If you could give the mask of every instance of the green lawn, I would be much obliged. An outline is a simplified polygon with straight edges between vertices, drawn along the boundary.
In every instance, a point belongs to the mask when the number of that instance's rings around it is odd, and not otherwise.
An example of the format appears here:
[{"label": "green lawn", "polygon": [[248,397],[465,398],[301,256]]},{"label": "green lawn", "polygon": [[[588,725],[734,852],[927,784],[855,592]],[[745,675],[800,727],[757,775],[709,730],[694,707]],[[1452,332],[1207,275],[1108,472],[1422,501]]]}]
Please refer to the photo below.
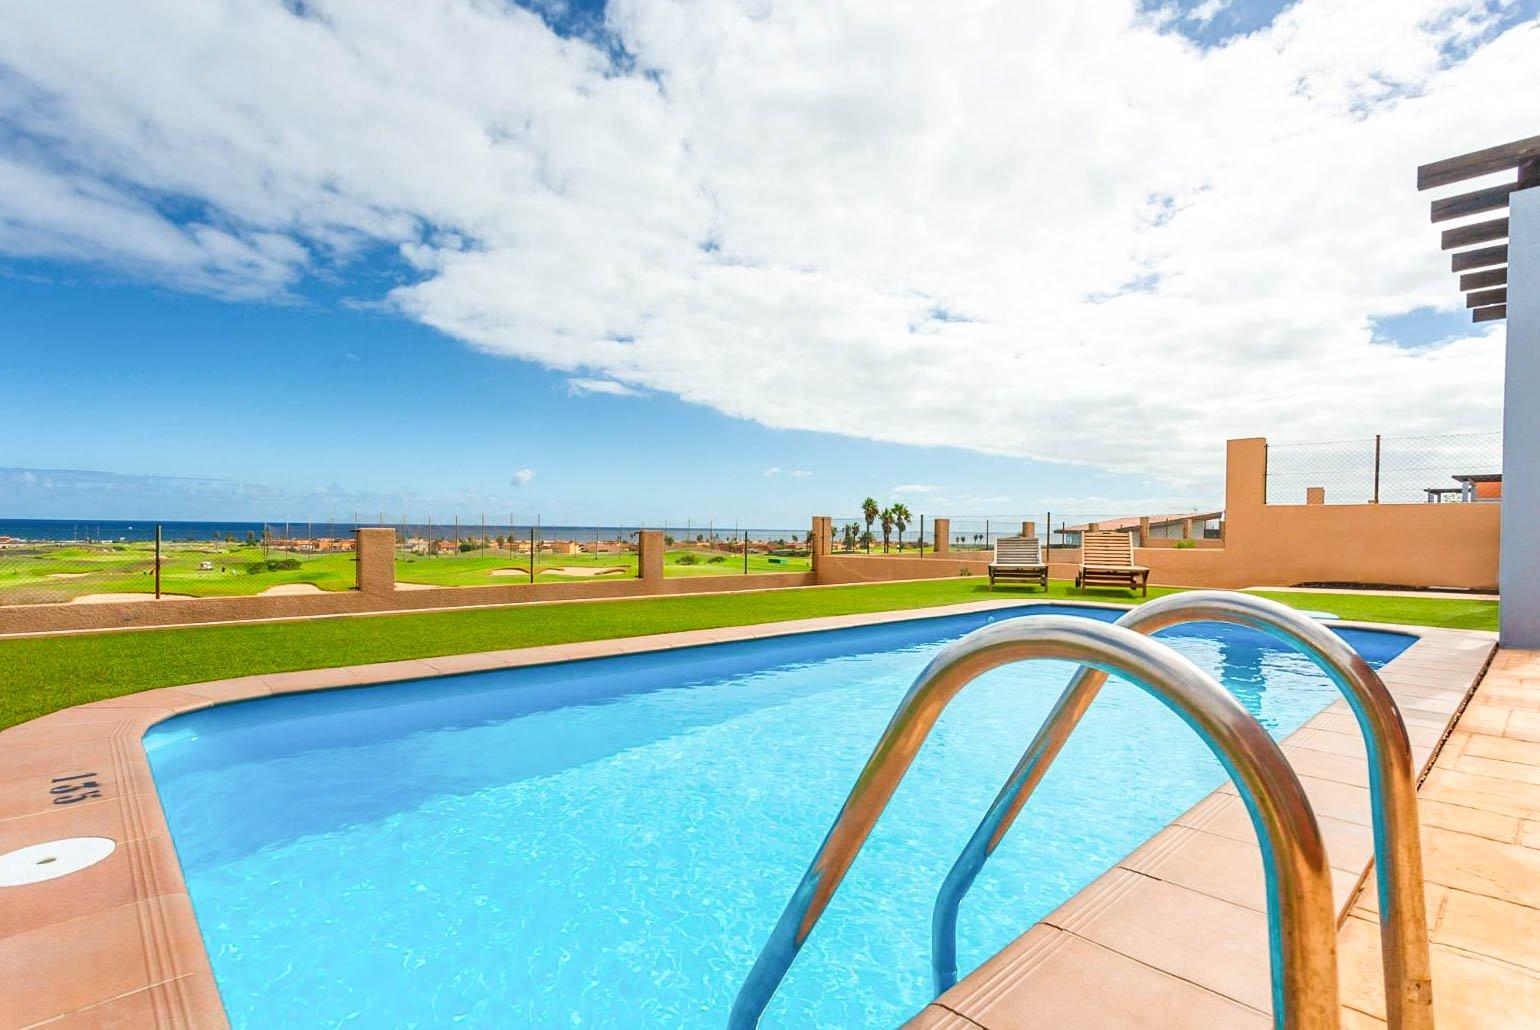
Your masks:
[{"label": "green lawn", "polygon": [[[246,675],[842,614],[905,609],[1003,597],[1089,599],[1129,602],[1125,591],[1081,591],[1055,580],[1046,593],[1018,586],[991,591],[982,576],[829,588],[556,604],[213,627],[168,629],[0,641],[0,726],[12,725],[68,706],[157,687]],[[1477,629],[1496,629],[1496,602],[1332,594],[1279,593],[1267,596],[1296,607],[1327,610],[1347,619]],[[1152,587],[1150,597],[1173,592]]]}]

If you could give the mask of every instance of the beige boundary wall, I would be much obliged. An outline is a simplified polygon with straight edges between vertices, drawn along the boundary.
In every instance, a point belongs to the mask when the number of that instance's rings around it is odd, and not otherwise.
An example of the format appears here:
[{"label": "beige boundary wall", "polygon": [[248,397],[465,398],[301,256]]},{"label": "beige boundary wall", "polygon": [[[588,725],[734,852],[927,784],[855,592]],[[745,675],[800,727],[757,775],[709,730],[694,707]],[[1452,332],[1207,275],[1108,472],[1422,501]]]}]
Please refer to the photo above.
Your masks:
[{"label": "beige boundary wall", "polygon": [[[1197,540],[1194,547],[1177,548],[1174,540],[1135,549],[1135,563],[1150,567],[1152,585],[1235,588],[1262,585],[1289,586],[1311,581],[1495,591],[1497,580],[1500,504],[1380,504],[1266,503],[1266,439],[1246,438],[1227,442],[1225,534],[1222,541]],[[987,574],[987,552],[941,552],[923,557],[825,554],[817,566],[818,583],[850,583]],[[1051,578],[1073,580],[1078,566],[1079,550],[1054,548],[1049,554]]]},{"label": "beige boundary wall", "polygon": [[355,531],[359,589],[318,594],[146,600],[95,604],[43,604],[0,607],[0,634],[152,627],[255,620],[421,610],[571,600],[591,600],[729,592],[815,585],[814,573],[779,573],[663,578],[664,541],[661,531],[644,531],[639,538],[639,576],[620,579],[397,590],[394,579],[394,529],[368,528]]}]

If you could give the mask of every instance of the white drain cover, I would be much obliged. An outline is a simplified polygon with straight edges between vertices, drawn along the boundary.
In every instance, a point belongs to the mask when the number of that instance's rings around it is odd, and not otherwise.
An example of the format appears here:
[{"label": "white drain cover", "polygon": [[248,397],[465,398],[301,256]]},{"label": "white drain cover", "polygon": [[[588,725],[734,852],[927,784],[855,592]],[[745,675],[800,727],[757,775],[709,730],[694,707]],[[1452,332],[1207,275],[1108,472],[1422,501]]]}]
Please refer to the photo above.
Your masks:
[{"label": "white drain cover", "polygon": [[0,855],[0,887],[17,886],[46,881],[84,869],[110,856],[117,846],[112,839],[101,837],[80,837],[63,839],[27,847]]}]

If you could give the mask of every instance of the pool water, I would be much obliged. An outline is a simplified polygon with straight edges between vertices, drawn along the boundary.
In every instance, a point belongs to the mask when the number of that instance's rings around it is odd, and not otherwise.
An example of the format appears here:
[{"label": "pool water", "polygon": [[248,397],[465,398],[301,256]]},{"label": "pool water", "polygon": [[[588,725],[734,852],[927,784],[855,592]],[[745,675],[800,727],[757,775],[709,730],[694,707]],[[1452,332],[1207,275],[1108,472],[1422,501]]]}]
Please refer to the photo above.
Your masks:
[{"label": "pool water", "polygon": [[[1032,611],[1115,617],[1114,610],[1041,606],[739,643],[257,700],[186,714],[151,728],[144,741],[225,1006],[234,1026],[722,1026],[736,992],[886,722],[917,673],[943,644],[986,623]],[[929,919],[938,884],[1073,670],[1067,663],[1032,662],[988,672],[949,707],[766,1014],[766,1027],[895,1026],[929,1001]],[[1137,688],[1112,679],[963,904],[959,933],[960,971],[971,970],[1224,780],[1222,770],[1180,719]],[[1248,629],[1201,624],[1160,635],[1219,679],[1277,736],[1283,737],[1339,695],[1310,662]],[[1400,652],[1413,637],[1346,629],[1340,633],[1377,666]]]}]

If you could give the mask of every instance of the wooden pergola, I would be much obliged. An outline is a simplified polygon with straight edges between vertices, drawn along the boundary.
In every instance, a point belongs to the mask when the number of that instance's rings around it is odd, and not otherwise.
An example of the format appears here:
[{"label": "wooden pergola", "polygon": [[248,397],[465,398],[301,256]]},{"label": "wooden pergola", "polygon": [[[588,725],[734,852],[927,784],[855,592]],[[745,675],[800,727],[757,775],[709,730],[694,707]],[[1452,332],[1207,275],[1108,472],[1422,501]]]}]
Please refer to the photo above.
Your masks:
[{"label": "wooden pergola", "polygon": [[[1434,200],[1431,205],[1431,220],[1436,223],[1508,208],[1510,193],[1540,185],[1540,135],[1424,165],[1418,168],[1417,189],[1427,190],[1516,168],[1516,180]],[[1459,284],[1475,323],[1503,319],[1507,314],[1508,252],[1509,220],[1506,216],[1457,226],[1442,232],[1442,250],[1457,251],[1451,255],[1451,271],[1460,275]]]}]

